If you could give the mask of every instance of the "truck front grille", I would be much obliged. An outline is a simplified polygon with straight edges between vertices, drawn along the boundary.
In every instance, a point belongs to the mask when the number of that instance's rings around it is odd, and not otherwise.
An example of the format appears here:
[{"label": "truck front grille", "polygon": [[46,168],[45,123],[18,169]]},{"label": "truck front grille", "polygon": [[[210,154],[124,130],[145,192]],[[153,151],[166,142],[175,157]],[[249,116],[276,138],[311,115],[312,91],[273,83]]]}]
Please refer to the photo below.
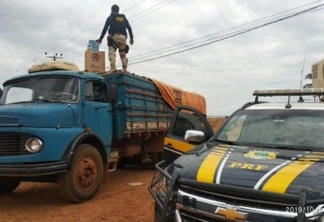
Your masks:
[{"label": "truck front grille", "polygon": [[23,150],[22,151],[21,135],[22,134],[14,133],[0,133],[0,156],[6,156],[21,155]]},{"label": "truck front grille", "polygon": [[192,212],[188,210],[181,209],[178,211],[182,221],[185,222],[223,222],[226,220],[222,220],[209,217],[202,214]]},{"label": "truck front grille", "polygon": [[[261,218],[267,218],[272,221],[294,221],[299,214],[296,212],[288,212],[286,207],[298,207],[298,196],[287,195],[283,195],[278,198],[277,194],[254,191],[247,191],[242,188],[234,188],[229,186],[215,185],[193,182],[186,180],[180,179],[177,190],[176,209],[176,213],[180,221],[185,221],[189,222],[194,221],[216,221],[241,221],[249,220],[258,222],[265,221]],[[317,215],[317,211],[324,206],[319,205],[314,202],[308,202],[312,205],[307,204],[305,210],[307,217],[312,218]]]},{"label": "truck front grille", "polygon": [[185,191],[185,192],[205,198],[211,200],[220,201],[228,204],[245,206],[261,208],[272,210],[276,210],[285,211],[287,207],[287,206],[292,207],[298,207],[297,203],[291,203],[289,204],[285,203],[281,203],[280,200],[276,201],[271,201],[261,200],[256,197],[254,198],[239,197],[239,195],[222,193],[218,192],[215,192],[199,189],[194,188],[186,186],[181,186],[181,190]]}]

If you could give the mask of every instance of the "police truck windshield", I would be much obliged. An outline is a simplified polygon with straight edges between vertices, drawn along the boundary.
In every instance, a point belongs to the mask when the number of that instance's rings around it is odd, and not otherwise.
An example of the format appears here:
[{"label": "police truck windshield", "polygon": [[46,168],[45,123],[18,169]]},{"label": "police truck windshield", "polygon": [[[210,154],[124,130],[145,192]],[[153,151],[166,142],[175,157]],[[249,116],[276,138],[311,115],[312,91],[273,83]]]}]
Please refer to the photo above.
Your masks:
[{"label": "police truck windshield", "polygon": [[1,98],[1,105],[8,104],[18,103],[35,102],[43,101],[44,102],[65,102],[74,103],[79,100],[79,90],[80,84],[78,78],[62,77],[46,77],[36,78],[31,78],[20,80],[15,81],[9,84],[4,87],[3,94]]},{"label": "police truck windshield", "polygon": [[324,112],[320,110],[246,110],[235,113],[218,134],[216,134],[215,140],[217,140],[250,146],[272,147],[298,149],[324,149],[324,139],[323,135],[324,129]]}]

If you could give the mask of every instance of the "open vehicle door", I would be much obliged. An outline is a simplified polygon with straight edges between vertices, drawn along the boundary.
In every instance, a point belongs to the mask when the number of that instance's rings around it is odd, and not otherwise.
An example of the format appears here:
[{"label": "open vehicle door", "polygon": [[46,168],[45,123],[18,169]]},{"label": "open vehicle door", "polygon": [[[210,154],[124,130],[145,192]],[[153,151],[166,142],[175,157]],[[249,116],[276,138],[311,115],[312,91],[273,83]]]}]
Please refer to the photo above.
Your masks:
[{"label": "open vehicle door", "polygon": [[164,159],[168,162],[172,162],[178,157],[184,153],[188,152],[196,146],[210,139],[214,134],[212,129],[207,121],[206,117],[195,108],[188,106],[183,106],[181,105],[176,108],[173,114],[168,132],[166,137],[164,141]]}]

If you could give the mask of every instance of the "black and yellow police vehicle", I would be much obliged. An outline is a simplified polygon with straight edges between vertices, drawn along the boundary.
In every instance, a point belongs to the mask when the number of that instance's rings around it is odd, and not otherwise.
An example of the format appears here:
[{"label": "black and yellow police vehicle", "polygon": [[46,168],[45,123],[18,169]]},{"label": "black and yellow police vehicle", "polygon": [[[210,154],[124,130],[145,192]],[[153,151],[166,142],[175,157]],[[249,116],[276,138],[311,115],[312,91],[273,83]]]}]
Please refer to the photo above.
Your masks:
[{"label": "black and yellow police vehicle", "polygon": [[[199,222],[220,221],[229,221],[242,222],[249,221],[270,222],[311,221],[324,222],[324,104],[318,99],[324,96],[324,88],[310,89],[258,90],[254,91],[255,100],[245,105],[233,113],[218,131],[210,138],[206,139],[205,132],[198,130],[187,130],[183,139],[192,144],[201,143],[190,151],[182,155],[170,164],[165,160],[156,164],[156,172],[149,187],[150,192],[155,200],[155,221]],[[261,101],[260,97],[274,97],[270,100]],[[192,109],[186,113],[193,113]],[[172,121],[177,121],[175,116]]]}]

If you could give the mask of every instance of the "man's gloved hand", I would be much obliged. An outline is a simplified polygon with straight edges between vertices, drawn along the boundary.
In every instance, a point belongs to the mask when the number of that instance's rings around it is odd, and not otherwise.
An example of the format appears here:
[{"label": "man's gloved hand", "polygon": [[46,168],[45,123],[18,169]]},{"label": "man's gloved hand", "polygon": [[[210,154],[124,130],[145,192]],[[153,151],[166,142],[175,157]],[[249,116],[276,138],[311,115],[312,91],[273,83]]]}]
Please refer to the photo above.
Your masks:
[{"label": "man's gloved hand", "polygon": [[94,41],[97,43],[100,44],[102,43],[102,40],[100,39],[98,39]]},{"label": "man's gloved hand", "polygon": [[130,39],[130,44],[133,45],[134,41],[133,39]]}]

